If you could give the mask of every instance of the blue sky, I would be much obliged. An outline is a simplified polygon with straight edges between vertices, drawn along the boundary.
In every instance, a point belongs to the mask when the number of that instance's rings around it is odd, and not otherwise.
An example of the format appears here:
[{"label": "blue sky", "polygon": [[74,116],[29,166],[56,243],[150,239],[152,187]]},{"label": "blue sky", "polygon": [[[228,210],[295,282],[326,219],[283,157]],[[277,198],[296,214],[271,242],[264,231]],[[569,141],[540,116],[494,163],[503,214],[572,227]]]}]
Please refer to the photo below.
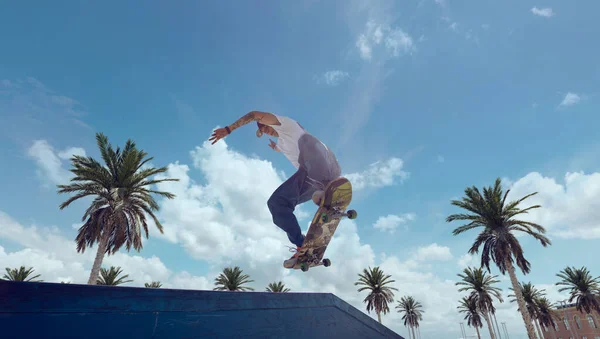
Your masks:
[{"label": "blue sky", "polygon": [[[256,139],[253,125],[238,130],[217,146],[202,145],[215,127],[230,124],[250,110],[268,111],[294,118],[335,151],[344,172],[368,183],[356,192],[353,205],[360,218],[339,233],[338,246],[331,249],[332,260],[344,266],[347,260],[356,263],[341,275],[353,280],[363,264],[388,267],[402,289],[396,295],[412,294],[426,298],[426,289],[450,288],[475,232],[454,238],[444,218],[455,211],[448,202],[461,196],[465,187],[491,185],[496,177],[506,178],[517,196],[538,190],[543,209],[530,217],[547,227],[554,244],[546,250],[528,239],[522,239],[533,270],[525,279],[536,284],[554,284],[556,273],[567,265],[586,266],[600,276],[600,265],[584,250],[600,239],[597,211],[600,206],[597,124],[600,47],[593,45],[600,24],[595,20],[600,4],[592,1],[566,2],[421,0],[412,2],[310,1],[294,3],[269,2],[220,4],[146,1],[143,6],[113,2],[77,4],[4,4],[0,13],[0,148],[0,181],[5,193],[0,199],[3,222],[14,226],[0,233],[0,264],[17,266],[37,256],[50,260],[48,268],[38,268],[49,280],[70,276],[64,265],[78,261],[82,254],[54,252],[50,239],[60,233],[59,244],[73,241],[85,202],[59,212],[58,205],[67,198],[56,195],[55,184],[67,175],[68,156],[78,151],[98,157],[93,133],[104,132],[113,144],[122,145],[130,137],[153,157],[154,166],[174,165],[169,173],[193,180],[188,186],[168,186],[182,195],[190,205],[162,203],[161,217],[174,232],[170,236],[151,238],[141,253],[123,253],[123,260],[142,260],[149,267],[131,274],[148,280],[159,258],[160,273],[174,287],[209,288],[215,274],[227,263],[239,263],[261,282],[278,276],[295,289],[314,290],[319,282],[331,282],[329,289],[363,310],[362,298],[341,280],[330,280],[331,268],[305,274],[282,272],[279,265],[288,255],[284,235],[271,223],[264,209],[270,192],[295,169],[284,157],[268,148],[268,138]],[[279,247],[271,253],[257,252],[245,257],[223,249],[237,244],[241,236],[259,241],[267,238]],[[432,299],[424,301],[432,318],[424,320],[423,334],[448,333],[459,336],[459,327],[448,329],[437,320],[448,317]],[[500,315],[518,339],[525,329],[511,304]],[[70,279],[86,281],[92,261],[82,261]],[[34,224],[43,241],[23,240],[18,234]],[[389,326],[406,336],[395,314],[387,316]],[[305,227],[315,208],[308,204],[301,208]],[[200,190],[228,208],[219,215],[214,204]],[[240,210],[248,202],[238,197],[247,197],[257,209]],[[253,220],[245,228],[231,216]],[[249,258],[268,261],[254,267]],[[364,250],[373,255],[370,259],[361,258]],[[426,285],[411,282],[417,280],[436,282]],[[52,263],[64,270],[54,274]],[[205,256],[216,247],[214,258]]]}]

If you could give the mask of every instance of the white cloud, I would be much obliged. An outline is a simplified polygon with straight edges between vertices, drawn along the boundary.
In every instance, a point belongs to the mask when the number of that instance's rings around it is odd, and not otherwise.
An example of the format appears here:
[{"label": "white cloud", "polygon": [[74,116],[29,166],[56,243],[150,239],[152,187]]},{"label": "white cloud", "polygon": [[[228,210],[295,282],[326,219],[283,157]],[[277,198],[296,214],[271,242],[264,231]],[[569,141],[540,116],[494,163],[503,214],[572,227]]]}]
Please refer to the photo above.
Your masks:
[{"label": "white cloud", "polygon": [[566,173],[564,177],[564,183],[559,183],[556,179],[542,176],[539,172],[532,172],[512,183],[508,200],[514,200],[533,192],[539,192],[535,196],[528,198],[521,206],[525,207],[540,204],[541,208],[531,210],[528,215],[522,217],[527,220],[538,223],[545,227],[550,235],[562,238],[577,238],[581,239],[600,238],[600,173],[596,172],[588,174],[582,172]]},{"label": "white cloud", "polygon": [[372,164],[364,171],[356,173],[345,174],[344,176],[352,182],[353,190],[361,190],[367,188],[380,188],[380,187],[393,185],[397,183],[397,178],[401,183],[409,177],[409,173],[403,170],[403,160],[393,157],[383,162],[379,161]]},{"label": "white cloud", "polygon": [[560,106],[569,106],[574,105],[580,102],[581,98],[578,94],[570,92],[568,92],[560,104]]},{"label": "white cloud", "polygon": [[462,269],[469,267],[480,267],[481,262],[480,257],[467,253],[458,258],[457,265]]},{"label": "white cloud", "polygon": [[386,38],[385,41],[386,48],[391,52],[392,56],[396,57],[403,53],[410,53],[414,49],[413,38],[405,32],[400,29],[393,29]]},{"label": "white cloud", "polygon": [[31,158],[35,160],[38,168],[37,174],[43,182],[44,186],[48,187],[51,185],[64,184],[68,184],[72,174],[61,165],[63,165],[62,160],[67,160],[73,155],[80,155],[85,156],[85,150],[81,148],[73,147],[66,148],[65,150],[57,151],[45,140],[35,140],[27,151],[27,155]]},{"label": "white cloud", "polygon": [[384,48],[390,57],[398,57],[399,55],[412,52],[415,48],[412,37],[401,29],[399,28],[393,28],[387,25],[378,23],[372,20],[367,22],[364,31],[357,37],[356,46],[362,59],[367,60],[371,60],[373,56],[374,47],[375,48],[383,44]]},{"label": "white cloud", "polygon": [[436,158],[439,163],[442,163],[446,160],[445,159],[442,155],[437,155],[437,158]]},{"label": "white cloud", "polygon": [[420,261],[447,261],[452,259],[453,257],[451,253],[450,248],[445,246],[441,246],[436,243],[433,243],[429,245],[424,247],[419,247],[415,255],[415,260]]},{"label": "white cloud", "polygon": [[[21,265],[34,268],[34,274],[41,274],[39,278],[47,282],[69,282],[83,284],[87,283],[94,258],[96,247],[87,250],[83,253],[77,253],[75,245],[72,239],[68,239],[54,227],[41,227],[34,225],[27,227],[21,225],[4,212],[0,210],[0,240],[13,242],[22,246],[24,248],[10,252],[0,246],[0,267],[19,268]],[[161,281],[165,287],[170,286],[180,288],[185,288],[186,276],[175,275],[155,256],[148,258],[119,252],[114,255],[104,257],[103,267],[116,266],[121,266],[125,274],[129,274],[129,278],[135,281],[124,285],[126,286],[142,286],[146,282],[157,280]],[[174,282],[170,281],[171,277],[179,279]],[[190,276],[188,280],[198,278]]]},{"label": "white cloud", "polygon": [[84,149],[79,147],[70,147],[66,149],[57,153],[58,157],[65,160],[70,160],[71,157],[75,155],[85,157],[86,153]]},{"label": "white cloud", "polygon": [[547,18],[554,16],[555,14],[551,8],[544,8],[540,9],[536,7],[532,7],[534,8],[531,8],[531,12],[535,15],[545,17],[549,17]]},{"label": "white cloud", "polygon": [[488,24],[482,24],[481,27],[486,30],[490,28],[490,25]]},{"label": "white cloud", "polygon": [[316,77],[316,79],[318,83],[322,83],[322,82],[328,85],[329,86],[336,86],[340,84],[343,80],[349,77],[349,73],[344,71],[338,70],[330,70],[318,77]]},{"label": "white cloud", "polygon": [[373,226],[376,229],[393,234],[400,225],[405,225],[406,228],[408,223],[415,220],[416,216],[414,213],[408,213],[400,215],[395,215],[389,214],[391,215],[383,216],[379,217]]}]

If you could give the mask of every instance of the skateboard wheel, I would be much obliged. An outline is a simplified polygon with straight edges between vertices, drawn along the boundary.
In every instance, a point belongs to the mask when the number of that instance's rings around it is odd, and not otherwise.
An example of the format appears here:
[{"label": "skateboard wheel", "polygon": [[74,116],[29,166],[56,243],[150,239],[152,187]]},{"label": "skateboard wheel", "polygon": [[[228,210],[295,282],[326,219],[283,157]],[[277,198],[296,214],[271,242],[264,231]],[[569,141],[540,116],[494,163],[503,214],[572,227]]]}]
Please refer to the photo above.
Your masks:
[{"label": "skateboard wheel", "polygon": [[307,263],[301,263],[300,266],[301,270],[304,272],[308,271],[309,267]]},{"label": "skateboard wheel", "polygon": [[327,213],[322,213],[321,215],[321,219],[323,222],[327,222],[329,218],[328,217]]},{"label": "skateboard wheel", "polygon": [[347,213],[348,218],[351,219],[356,219],[357,215],[357,212],[354,210],[349,210]]},{"label": "skateboard wheel", "polygon": [[329,267],[331,264],[331,263],[330,259],[325,259],[323,260],[323,264],[325,267]]}]

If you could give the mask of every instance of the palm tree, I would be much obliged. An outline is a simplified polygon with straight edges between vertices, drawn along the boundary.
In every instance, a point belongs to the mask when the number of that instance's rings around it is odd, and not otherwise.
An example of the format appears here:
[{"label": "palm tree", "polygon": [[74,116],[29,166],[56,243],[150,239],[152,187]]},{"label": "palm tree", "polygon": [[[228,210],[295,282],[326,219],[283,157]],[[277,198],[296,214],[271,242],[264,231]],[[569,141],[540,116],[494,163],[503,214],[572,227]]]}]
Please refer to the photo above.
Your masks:
[{"label": "palm tree", "polygon": [[241,273],[244,272],[237,266],[233,268],[229,267],[224,269],[222,273],[215,279],[215,286],[218,286],[212,289],[214,290],[229,291],[245,291],[249,290],[253,291],[254,289],[250,287],[242,286],[245,284],[253,281],[254,280],[249,280],[249,276]]},{"label": "palm tree", "polygon": [[148,239],[148,227],[145,213],[149,214],[159,231],[163,234],[163,227],[152,211],[159,211],[159,206],[151,195],[153,193],[171,199],[176,196],[170,193],[157,191],[145,187],[165,181],[175,181],[179,179],[149,179],[150,177],[167,171],[167,167],[157,168],[141,168],[154,158],[145,158],[148,153],[137,149],[134,141],[128,140],[122,152],[118,147],[115,151],[109,143],[107,137],[98,132],[96,139],[105,167],[92,157],[72,156],[71,161],[73,167],[70,171],[75,175],[69,185],[58,185],[59,193],[77,193],[60,205],[61,211],[76,200],[89,196],[96,197],[84,214],[81,221],[87,220],[79,229],[76,239],[77,251],[83,253],[87,247],[98,241],[98,248],[89,279],[88,284],[96,283],[104,254],[114,254],[125,244],[128,251],[132,246],[139,252],[142,247],[142,227]]},{"label": "palm tree", "polygon": [[419,329],[419,321],[422,320],[422,314],[424,313],[422,304],[414,299],[411,295],[407,297],[403,296],[396,307],[399,313],[404,313],[402,318],[404,321],[404,325],[409,327],[409,338],[410,336],[410,329],[412,329],[412,338],[416,338],[414,328]]},{"label": "palm tree", "polygon": [[119,276],[122,272],[121,267],[117,267],[111,266],[109,270],[105,268],[101,268],[100,275],[96,283],[98,285],[106,285],[115,286],[129,282],[131,282],[134,280],[123,280],[129,277],[128,275],[124,275],[120,277]]},{"label": "palm tree", "polygon": [[467,320],[467,325],[475,328],[477,333],[478,339],[481,339],[479,328],[482,328],[483,326],[481,319],[481,314],[478,308],[478,301],[476,295],[472,295],[461,298],[458,308],[460,313],[465,313],[464,321]]},{"label": "palm tree", "polygon": [[5,269],[7,273],[3,275],[3,279],[10,281],[34,282],[43,282],[43,280],[32,280],[39,277],[39,274],[32,277],[30,277],[34,270],[33,267],[26,268],[25,266],[20,266],[19,270],[15,268],[13,269],[6,267]]},{"label": "palm tree", "polygon": [[459,289],[458,292],[471,291],[470,296],[474,297],[477,303],[478,308],[486,321],[489,329],[491,338],[495,338],[493,327],[491,320],[490,313],[495,311],[492,298],[493,297],[497,298],[499,302],[503,302],[500,288],[493,286],[493,284],[501,282],[495,279],[498,277],[489,275],[481,268],[474,268],[468,267],[463,270],[463,274],[457,274],[462,280],[455,283],[458,286],[464,286]]},{"label": "palm tree", "polygon": [[163,285],[158,281],[153,281],[150,283],[145,283],[145,287],[148,288],[159,288]]},{"label": "palm tree", "polygon": [[[539,311],[536,300],[544,296],[545,296],[545,290],[539,290],[534,287],[530,282],[526,283],[519,283],[519,288],[523,297],[527,310],[532,318],[533,321],[536,325],[539,337],[543,339],[543,335],[539,323],[540,316]],[[515,302],[516,300],[514,295],[509,295],[509,297],[513,297],[509,302]],[[514,290],[511,286],[509,289],[514,292]]]},{"label": "palm tree", "polygon": [[562,292],[568,290],[570,294],[569,303],[573,302],[575,300],[576,309],[580,312],[584,311],[589,314],[596,310],[600,316],[600,277],[593,278],[587,268],[584,266],[579,269],[572,267],[567,267],[561,271],[557,276],[562,279],[561,281],[556,283],[557,286],[566,286],[560,288],[558,292]]},{"label": "palm tree", "polygon": [[503,194],[501,179],[497,178],[493,187],[484,187],[483,196],[475,186],[465,189],[465,196],[460,200],[452,200],[451,204],[471,212],[473,214],[454,214],[447,217],[446,222],[461,220],[470,222],[453,230],[453,234],[457,235],[469,230],[482,227],[483,229],[476,238],[468,252],[471,254],[478,253],[479,247],[483,245],[481,260],[481,267],[485,266],[490,271],[490,261],[494,262],[503,275],[508,271],[512,285],[515,290],[518,307],[523,319],[529,339],[535,339],[535,333],[530,316],[526,309],[522,294],[518,288],[518,282],[515,272],[514,262],[524,274],[530,273],[530,263],[525,259],[521,245],[514,233],[518,231],[528,234],[537,240],[545,247],[551,244],[550,240],[544,235],[545,229],[540,225],[530,222],[514,219],[516,215],[527,213],[532,209],[541,207],[539,204],[522,209],[517,206],[526,199],[537,194],[537,192],[529,194],[520,199],[506,203],[506,199],[510,189]]},{"label": "palm tree", "polygon": [[546,297],[539,297],[535,299],[536,307],[538,311],[538,319],[540,323],[543,327],[548,327],[552,328],[553,337],[556,338],[556,335],[554,329],[556,323],[555,319],[559,319],[559,315],[553,310],[553,306],[550,302]]},{"label": "palm tree", "polygon": [[392,290],[398,290],[393,287],[386,286],[386,285],[396,281],[394,280],[387,280],[392,276],[388,275],[384,275],[383,271],[378,267],[371,269],[369,266],[369,269],[364,269],[362,274],[358,274],[360,279],[354,284],[355,286],[362,285],[363,287],[359,288],[357,292],[361,292],[366,289],[370,291],[366,298],[362,301],[367,303],[366,309],[368,313],[374,309],[378,317],[379,322],[381,323],[381,313],[385,314],[389,312],[388,302],[389,303],[393,302],[394,295]]},{"label": "palm tree", "polygon": [[269,284],[266,289],[267,292],[283,293],[291,291],[290,290],[290,289],[285,287],[285,283],[284,285],[282,281],[277,282],[269,283]]}]

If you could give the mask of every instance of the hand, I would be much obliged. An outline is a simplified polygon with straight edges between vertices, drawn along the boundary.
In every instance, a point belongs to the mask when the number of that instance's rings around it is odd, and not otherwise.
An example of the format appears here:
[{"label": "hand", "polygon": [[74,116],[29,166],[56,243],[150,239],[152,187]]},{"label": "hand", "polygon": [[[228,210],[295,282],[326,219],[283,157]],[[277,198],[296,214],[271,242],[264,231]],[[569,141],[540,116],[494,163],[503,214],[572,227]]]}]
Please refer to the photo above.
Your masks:
[{"label": "hand", "polygon": [[225,128],[219,128],[215,130],[209,139],[209,141],[214,141],[210,144],[215,144],[215,143],[229,134]]},{"label": "hand", "polygon": [[278,150],[276,143],[271,139],[269,139],[270,141],[269,147],[270,147],[274,150],[278,152],[279,152],[279,148]]}]

